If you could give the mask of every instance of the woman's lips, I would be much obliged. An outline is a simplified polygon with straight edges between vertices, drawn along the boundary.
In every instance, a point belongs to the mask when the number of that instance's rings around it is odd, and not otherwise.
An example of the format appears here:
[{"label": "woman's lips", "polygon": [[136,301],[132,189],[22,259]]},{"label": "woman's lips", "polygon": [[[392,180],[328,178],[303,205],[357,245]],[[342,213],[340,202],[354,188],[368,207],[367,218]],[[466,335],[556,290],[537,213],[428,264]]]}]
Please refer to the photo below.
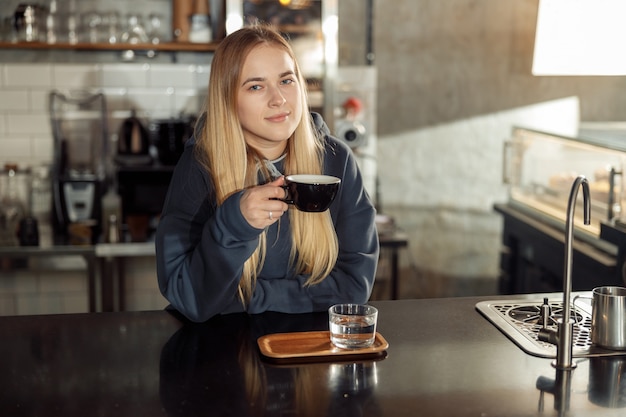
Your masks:
[{"label": "woman's lips", "polygon": [[286,120],[289,116],[289,113],[283,113],[275,115],[266,118],[266,120],[270,121],[271,122],[282,122]]}]

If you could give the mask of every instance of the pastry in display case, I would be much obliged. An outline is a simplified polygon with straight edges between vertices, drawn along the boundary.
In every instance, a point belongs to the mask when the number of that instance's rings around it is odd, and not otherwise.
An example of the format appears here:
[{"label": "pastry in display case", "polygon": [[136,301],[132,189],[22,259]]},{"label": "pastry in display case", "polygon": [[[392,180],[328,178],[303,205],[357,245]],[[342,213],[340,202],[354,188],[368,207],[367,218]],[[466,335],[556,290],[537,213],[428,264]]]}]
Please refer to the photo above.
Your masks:
[{"label": "pastry in display case", "polygon": [[[579,174],[588,178],[591,198],[591,225],[585,226],[582,220],[583,208],[579,206],[575,211],[577,219],[574,223],[577,234],[595,239],[599,238],[601,222],[621,222],[625,200],[623,172],[626,162],[626,146],[622,147],[614,143],[603,143],[600,139],[563,136],[514,126],[511,138],[505,146],[503,181],[509,185],[509,197],[511,205],[550,223],[561,225],[565,223],[569,195],[574,181]],[[582,197],[579,192],[578,204],[582,206]]]}]

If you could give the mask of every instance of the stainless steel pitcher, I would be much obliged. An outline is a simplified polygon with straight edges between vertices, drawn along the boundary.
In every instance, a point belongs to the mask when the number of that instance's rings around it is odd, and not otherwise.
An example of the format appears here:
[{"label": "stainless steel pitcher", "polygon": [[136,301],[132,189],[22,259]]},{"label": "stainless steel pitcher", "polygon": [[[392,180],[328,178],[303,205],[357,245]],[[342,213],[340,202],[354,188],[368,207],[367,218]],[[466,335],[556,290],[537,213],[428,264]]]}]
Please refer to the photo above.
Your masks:
[{"label": "stainless steel pitcher", "polygon": [[595,287],[592,292],[592,317],[591,338],[594,345],[613,350],[626,350],[626,288],[615,286]]}]

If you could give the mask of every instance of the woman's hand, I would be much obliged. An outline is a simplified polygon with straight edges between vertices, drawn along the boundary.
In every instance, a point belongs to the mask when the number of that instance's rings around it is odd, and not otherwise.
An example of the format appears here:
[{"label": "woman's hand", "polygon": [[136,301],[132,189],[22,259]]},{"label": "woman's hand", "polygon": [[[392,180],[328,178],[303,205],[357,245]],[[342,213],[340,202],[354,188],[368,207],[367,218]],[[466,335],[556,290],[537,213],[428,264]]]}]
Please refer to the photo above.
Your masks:
[{"label": "woman's hand", "polygon": [[260,229],[267,227],[276,222],[283,214],[288,209],[288,205],[283,201],[286,193],[284,188],[281,187],[285,184],[284,177],[280,177],[272,182],[245,190],[240,201],[240,209],[244,217],[251,226]]}]

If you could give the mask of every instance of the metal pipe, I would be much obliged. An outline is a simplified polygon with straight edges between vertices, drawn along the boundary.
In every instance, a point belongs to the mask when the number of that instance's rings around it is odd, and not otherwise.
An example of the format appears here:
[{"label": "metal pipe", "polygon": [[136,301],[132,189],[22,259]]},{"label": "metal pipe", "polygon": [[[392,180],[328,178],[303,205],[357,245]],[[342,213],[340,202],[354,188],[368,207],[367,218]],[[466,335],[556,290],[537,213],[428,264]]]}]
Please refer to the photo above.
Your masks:
[{"label": "metal pipe", "polygon": [[581,175],[575,179],[569,196],[566,223],[564,271],[563,294],[563,313],[561,321],[558,326],[557,357],[554,366],[558,369],[571,369],[576,366],[572,364],[573,327],[573,323],[570,316],[570,302],[572,287],[572,265],[574,213],[579,189],[582,185],[583,195],[584,223],[586,225],[590,224],[590,195],[588,181],[585,176]]},{"label": "metal pipe", "polygon": [[570,312],[570,302],[572,286],[572,268],[573,236],[574,214],[577,198],[578,190],[582,185],[583,193],[584,225],[590,224],[590,197],[588,181],[582,174],[575,179],[569,197],[567,212],[565,238],[564,276],[563,279],[563,301],[562,318],[557,324],[557,331],[549,329],[545,326],[539,330],[537,335],[539,340],[553,344],[557,346],[557,351],[556,360],[551,364],[556,368],[562,370],[570,370],[576,367],[572,360],[573,338],[573,323]]},{"label": "metal pipe", "polygon": [[[617,171],[615,167],[611,167],[609,175],[609,188],[608,201],[607,205],[608,207],[607,220],[612,221],[616,215],[615,211],[616,207],[615,190],[615,177],[619,175],[619,176],[623,175],[621,171]],[[621,196],[617,199],[621,204]],[[616,206],[619,208],[619,212],[621,212],[621,206]]]}]

